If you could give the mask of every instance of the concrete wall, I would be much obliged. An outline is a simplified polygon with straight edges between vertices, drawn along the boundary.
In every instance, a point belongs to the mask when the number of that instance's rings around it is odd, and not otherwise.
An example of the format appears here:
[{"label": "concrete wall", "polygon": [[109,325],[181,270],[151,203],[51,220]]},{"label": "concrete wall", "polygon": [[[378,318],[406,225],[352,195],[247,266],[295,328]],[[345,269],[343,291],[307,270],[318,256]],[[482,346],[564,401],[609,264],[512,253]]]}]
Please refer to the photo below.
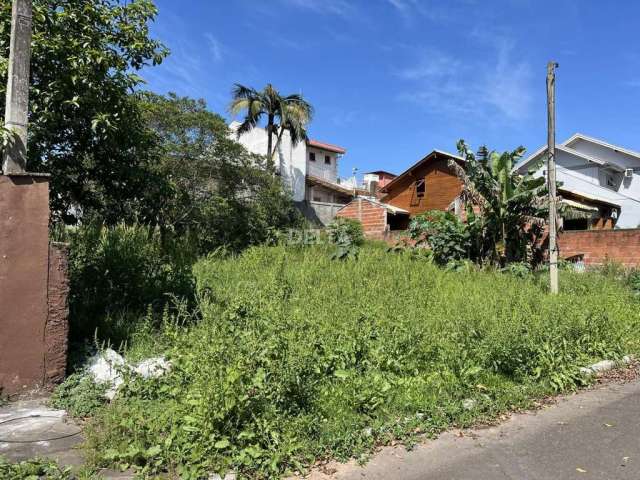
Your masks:
[{"label": "concrete wall", "polygon": [[640,266],[640,229],[621,229],[617,230],[601,230],[571,231],[561,232],[558,242],[560,257],[564,259],[577,256],[582,256],[586,265],[599,265],[608,260],[621,263],[627,266]]},{"label": "concrete wall", "polygon": [[68,319],[69,315],[68,300],[69,290],[68,267],[68,245],[59,243],[51,243],[49,250],[48,281],[48,314],[45,329],[44,339],[45,343],[45,357],[44,361],[45,375],[45,386],[58,384],[64,380],[66,371],[67,360],[69,325]]},{"label": "concrete wall", "polygon": [[330,202],[321,202],[305,201],[303,202],[296,202],[297,207],[309,221],[318,226],[326,226],[335,218],[337,213],[344,205]]},{"label": "concrete wall", "polygon": [[[305,200],[305,179],[307,172],[307,147],[304,142],[300,143],[294,147],[291,142],[288,132],[285,132],[278,152],[277,161],[277,166],[284,184],[292,192],[293,200],[299,202]],[[254,129],[242,135],[238,140],[248,151],[261,155],[266,155],[268,146],[268,137],[265,128],[254,128]],[[229,128],[233,131],[238,128],[239,122],[232,122]],[[274,134],[273,139],[274,146],[277,139]],[[237,139],[234,133],[233,140]]]},{"label": "concrete wall", "polygon": [[10,394],[42,387],[62,378],[66,361],[67,313],[66,300],[66,250],[56,247],[50,250],[48,234],[49,222],[49,201],[48,178],[43,176],[22,175],[18,176],[0,176],[0,390],[2,394]]}]

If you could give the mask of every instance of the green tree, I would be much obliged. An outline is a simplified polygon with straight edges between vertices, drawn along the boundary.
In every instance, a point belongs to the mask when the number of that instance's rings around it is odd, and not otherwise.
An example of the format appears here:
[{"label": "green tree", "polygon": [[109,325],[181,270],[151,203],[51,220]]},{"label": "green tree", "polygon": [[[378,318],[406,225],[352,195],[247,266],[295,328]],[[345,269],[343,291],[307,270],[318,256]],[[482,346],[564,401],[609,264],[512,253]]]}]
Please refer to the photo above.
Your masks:
[{"label": "green tree", "polygon": [[[481,147],[475,156],[462,139],[457,144],[459,155],[465,159],[464,167],[452,160],[449,165],[463,182],[462,196],[468,210],[468,222],[473,229],[479,256],[501,264],[509,262],[531,259],[531,250],[542,231],[547,209],[545,179],[541,177],[533,177],[533,171],[521,176],[514,168],[525,152],[524,147],[519,147],[513,151],[500,153]],[[479,210],[479,216],[473,211],[473,205]]]},{"label": "green tree", "polygon": [[299,225],[300,217],[281,181],[262,156],[252,154],[232,138],[232,134],[221,116],[208,110],[205,102],[171,94],[166,97],[146,92],[141,98],[141,105],[146,123],[154,133],[160,146],[154,171],[159,177],[168,179],[168,191],[156,221],[164,234],[188,235],[196,242],[200,251],[205,252],[221,245],[236,251],[267,240],[272,230]]},{"label": "green tree", "polygon": [[[152,216],[154,202],[145,197],[155,195],[148,186],[155,184],[149,173],[149,151],[153,151],[153,137],[149,135],[131,92],[143,81],[136,73],[145,66],[159,64],[169,52],[159,41],[150,38],[149,26],[158,12],[151,0],[133,0],[124,4],[117,0],[34,0],[32,46],[28,159],[27,168],[31,171],[44,171],[52,174],[51,206],[54,217],[72,223],[82,216],[101,216],[111,223],[124,218]],[[9,50],[11,0],[0,0],[0,77],[6,78]],[[0,112],[4,111],[5,81],[0,83]]]},{"label": "green tree", "polygon": [[[301,95],[297,94],[282,96],[270,83],[261,91],[235,83],[232,93],[232,100],[228,109],[233,116],[244,112],[244,118],[237,132],[238,136],[249,131],[257,126],[265,116],[268,140],[267,159],[272,163],[280,143],[284,132],[289,131],[293,145],[307,139],[306,127],[313,117],[313,108]],[[274,134],[277,142],[273,144]]]}]

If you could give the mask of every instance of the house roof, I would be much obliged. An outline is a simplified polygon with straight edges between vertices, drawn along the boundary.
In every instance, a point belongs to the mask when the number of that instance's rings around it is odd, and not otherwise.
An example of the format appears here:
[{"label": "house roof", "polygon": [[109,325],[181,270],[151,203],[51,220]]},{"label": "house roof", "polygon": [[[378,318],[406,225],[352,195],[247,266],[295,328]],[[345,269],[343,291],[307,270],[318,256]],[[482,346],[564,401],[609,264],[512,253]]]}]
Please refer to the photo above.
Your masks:
[{"label": "house roof", "polygon": [[455,155],[451,154],[447,152],[435,149],[431,152],[411,166],[395,178],[381,189],[382,192],[386,192],[395,185],[403,179],[410,175],[415,169],[432,160],[440,156],[451,159],[454,159],[462,162],[466,161],[462,157]]},{"label": "house roof", "polygon": [[384,174],[389,176],[396,177],[397,175],[393,173],[383,170],[376,170],[374,171],[364,172],[364,175],[369,174]]},{"label": "house roof", "polygon": [[342,147],[312,139],[307,140],[307,145],[313,147],[324,150],[332,152],[339,154],[345,154],[347,150]]},{"label": "house roof", "polygon": [[[358,199],[364,200],[381,207],[386,209],[391,214],[409,215],[410,212],[401,208],[385,203],[381,202],[374,197],[368,196],[359,195],[351,201]],[[339,211],[346,207],[349,204],[343,206]]]},{"label": "house roof", "polygon": [[590,193],[586,193],[581,191],[574,190],[563,187],[558,187],[558,194],[567,193],[585,200],[593,202],[602,204],[610,207],[614,207],[620,210],[620,205],[610,200]]},{"label": "house roof", "polygon": [[640,160],[640,153],[635,151],[614,145],[592,137],[583,134],[578,132],[569,138],[569,139],[562,144],[569,147],[578,140],[582,140],[611,149],[618,152],[634,157]]},{"label": "house roof", "polygon": [[[591,155],[578,151],[571,147],[577,140],[584,140],[610,149],[614,151],[624,153],[640,160],[640,153],[634,152],[587,136],[579,133],[576,133],[563,143],[556,145],[556,149],[583,159],[592,163],[621,172],[626,168],[614,162],[605,161]],[[539,157],[547,151],[546,145],[537,150],[531,155],[518,164],[514,169],[519,171]]]},{"label": "house roof", "polygon": [[[312,185],[318,185],[323,187],[345,195],[354,196],[354,188],[347,188],[312,175],[307,174],[306,177],[307,181]],[[356,187],[355,192],[356,195],[363,194],[367,194],[368,191],[357,188]]]}]

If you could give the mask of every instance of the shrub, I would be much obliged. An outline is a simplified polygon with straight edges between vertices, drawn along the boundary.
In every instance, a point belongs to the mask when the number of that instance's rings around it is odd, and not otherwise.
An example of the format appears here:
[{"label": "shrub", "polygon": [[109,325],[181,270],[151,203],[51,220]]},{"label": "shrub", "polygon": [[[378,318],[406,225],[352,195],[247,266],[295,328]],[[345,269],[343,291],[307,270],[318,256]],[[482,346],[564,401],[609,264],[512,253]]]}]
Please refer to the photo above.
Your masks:
[{"label": "shrub", "polygon": [[415,241],[418,246],[425,245],[429,247],[433,253],[433,259],[437,264],[442,265],[469,258],[471,246],[471,236],[468,227],[456,216],[448,212],[434,210],[418,216],[411,221],[409,228],[410,237]]},{"label": "shrub", "polygon": [[330,241],[337,246],[337,250],[333,257],[339,259],[344,259],[357,256],[359,248],[365,241],[362,225],[359,221],[347,218],[337,217],[332,223],[328,225],[327,230],[328,236]]},{"label": "shrub", "polygon": [[4,480],[36,480],[40,479],[55,480],[72,480],[79,477],[73,475],[71,467],[61,468],[53,460],[35,459],[14,463],[9,463],[0,456],[0,477]]},{"label": "shrub", "polygon": [[65,409],[71,416],[82,418],[88,417],[95,413],[97,409],[104,405],[105,401],[106,386],[97,384],[93,381],[92,377],[84,373],[74,373],[68,377],[63,383],[56,387],[49,401],[52,408]]},{"label": "shrub", "polygon": [[[447,272],[427,262],[414,262],[409,254],[392,255],[364,244],[357,262],[332,262],[327,254],[331,247],[289,248],[284,246],[251,248],[239,257],[203,259],[194,268],[201,321],[183,326],[179,320],[166,322],[161,334],[166,356],[173,362],[173,371],[156,381],[125,387],[122,396],[100,411],[87,431],[89,445],[96,449],[96,463],[134,465],[147,475],[164,470],[188,480],[230,470],[255,478],[274,478],[289,470],[302,469],[318,458],[358,456],[377,444],[422,433],[432,434],[455,423],[463,426],[517,406],[525,406],[531,397],[573,388],[582,383],[578,367],[603,358],[613,358],[640,350],[640,311],[630,293],[615,280],[590,273],[561,272],[561,294],[551,297],[532,275],[522,279],[494,271]],[[475,407],[469,410],[462,405],[466,399],[475,399]]]},{"label": "shrub", "polygon": [[640,270],[635,270],[631,271],[628,277],[628,283],[630,287],[636,296],[640,296]]},{"label": "shrub", "polygon": [[72,339],[79,340],[92,338],[97,334],[97,339],[118,344],[127,339],[137,320],[151,307],[153,311],[161,311],[172,296],[191,296],[193,287],[191,267],[196,257],[195,251],[187,240],[163,239],[156,230],[141,225],[106,227],[94,224],[66,229],[63,239],[70,243],[69,275],[70,279],[70,314]]}]

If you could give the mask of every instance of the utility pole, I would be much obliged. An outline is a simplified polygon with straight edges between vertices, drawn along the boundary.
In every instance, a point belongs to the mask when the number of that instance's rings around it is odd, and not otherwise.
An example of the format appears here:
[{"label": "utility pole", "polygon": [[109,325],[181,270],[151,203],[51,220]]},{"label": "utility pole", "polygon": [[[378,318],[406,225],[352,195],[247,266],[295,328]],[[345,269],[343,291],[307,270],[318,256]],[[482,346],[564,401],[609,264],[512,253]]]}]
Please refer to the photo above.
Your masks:
[{"label": "utility pole", "polygon": [[32,27],[32,0],[13,0],[10,45],[5,114],[5,126],[12,132],[13,137],[5,150],[2,161],[2,170],[4,174],[24,173],[26,168],[28,109],[29,81]]},{"label": "utility pole", "polygon": [[558,294],[558,258],[557,235],[557,204],[556,181],[555,144],[555,69],[559,66],[556,62],[550,61],[547,66],[547,77],[546,81],[547,91],[548,123],[547,173],[549,197],[549,251],[550,273],[550,290],[552,294]]}]

